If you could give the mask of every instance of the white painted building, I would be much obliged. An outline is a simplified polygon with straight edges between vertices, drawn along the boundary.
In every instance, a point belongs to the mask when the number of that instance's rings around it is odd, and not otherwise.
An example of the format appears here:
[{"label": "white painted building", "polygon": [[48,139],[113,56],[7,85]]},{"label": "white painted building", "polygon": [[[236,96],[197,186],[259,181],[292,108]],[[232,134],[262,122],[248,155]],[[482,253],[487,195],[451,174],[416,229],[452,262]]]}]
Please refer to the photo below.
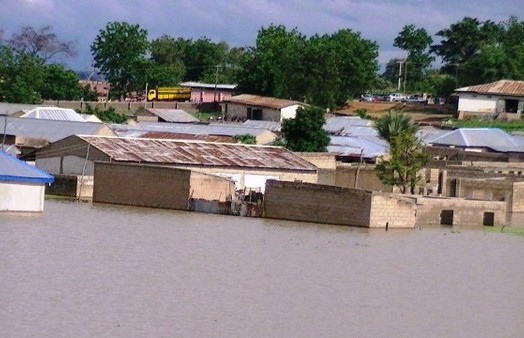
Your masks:
[{"label": "white painted building", "polygon": [[524,81],[502,80],[495,82],[460,88],[454,90],[458,97],[458,107],[459,117],[465,117],[471,115],[486,115],[495,117],[501,114],[504,114],[509,117],[519,117],[524,108]]},{"label": "white painted building", "polygon": [[45,185],[53,182],[54,178],[50,175],[36,168],[29,165],[0,150],[0,211],[33,212],[42,212],[44,208]]},{"label": "white painted building", "polygon": [[295,118],[298,107],[305,105],[301,102],[289,100],[246,94],[237,95],[223,101],[222,108],[225,114],[226,120],[256,120],[273,121],[282,122],[284,119]]}]

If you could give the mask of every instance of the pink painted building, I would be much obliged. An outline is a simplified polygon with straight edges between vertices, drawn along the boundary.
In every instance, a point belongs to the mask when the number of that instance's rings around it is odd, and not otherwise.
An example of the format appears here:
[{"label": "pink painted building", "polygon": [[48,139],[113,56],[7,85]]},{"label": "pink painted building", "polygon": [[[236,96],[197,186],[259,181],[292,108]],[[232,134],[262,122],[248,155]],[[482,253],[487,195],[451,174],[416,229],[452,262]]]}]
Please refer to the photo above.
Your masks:
[{"label": "pink painted building", "polygon": [[232,97],[236,89],[237,85],[235,84],[210,84],[195,82],[183,82],[178,85],[185,87],[191,87],[191,102],[200,103],[204,103],[221,102]]}]

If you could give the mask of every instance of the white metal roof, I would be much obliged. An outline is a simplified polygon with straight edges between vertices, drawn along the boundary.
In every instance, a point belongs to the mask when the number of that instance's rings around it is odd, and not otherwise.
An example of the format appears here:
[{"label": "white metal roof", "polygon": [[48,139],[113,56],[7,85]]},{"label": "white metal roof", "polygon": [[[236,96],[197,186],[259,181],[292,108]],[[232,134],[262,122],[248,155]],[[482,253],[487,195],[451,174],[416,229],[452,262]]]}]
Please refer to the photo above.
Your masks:
[{"label": "white metal roof", "polygon": [[433,145],[437,145],[452,146],[464,148],[486,148],[501,152],[524,152],[524,142],[520,139],[507,133],[500,129],[496,128],[460,128],[447,133],[428,142]]},{"label": "white metal roof", "polygon": [[51,120],[72,121],[79,122],[87,122],[80,114],[76,113],[73,109],[54,107],[36,107],[26,112],[21,118],[29,118]]}]

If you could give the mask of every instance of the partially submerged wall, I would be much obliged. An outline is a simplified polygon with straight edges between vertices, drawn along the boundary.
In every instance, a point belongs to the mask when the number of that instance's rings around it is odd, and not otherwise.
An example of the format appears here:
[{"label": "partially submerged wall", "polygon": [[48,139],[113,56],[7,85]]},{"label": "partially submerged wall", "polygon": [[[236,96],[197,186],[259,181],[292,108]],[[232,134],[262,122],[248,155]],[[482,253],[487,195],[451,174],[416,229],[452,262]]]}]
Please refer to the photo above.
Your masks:
[{"label": "partially submerged wall", "polygon": [[506,224],[506,202],[470,200],[458,198],[416,196],[417,204],[417,211],[416,224],[421,226],[432,225],[437,225],[479,227],[486,225],[502,226]]},{"label": "partially submerged wall", "polygon": [[266,193],[264,199],[264,217],[270,218],[354,226],[370,227],[413,228],[415,223],[415,200],[385,193],[374,193],[370,191],[314,184],[268,180],[266,184]]},{"label": "partially submerged wall", "polygon": [[106,162],[96,162],[94,169],[94,179],[93,202],[107,203],[160,208],[187,210],[190,186],[190,171],[182,170],[166,167],[159,167],[135,164],[126,164]]}]

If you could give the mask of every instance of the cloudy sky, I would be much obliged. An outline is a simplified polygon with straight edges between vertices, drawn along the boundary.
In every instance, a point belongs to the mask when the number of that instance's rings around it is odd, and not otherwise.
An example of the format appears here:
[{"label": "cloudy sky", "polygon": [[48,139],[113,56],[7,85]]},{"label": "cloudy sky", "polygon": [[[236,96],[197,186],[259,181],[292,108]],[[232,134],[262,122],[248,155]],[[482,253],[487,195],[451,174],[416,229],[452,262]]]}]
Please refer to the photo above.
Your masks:
[{"label": "cloudy sky", "polygon": [[87,70],[91,68],[92,58],[89,47],[100,30],[110,21],[126,21],[132,24],[138,24],[148,31],[150,40],[165,34],[175,37],[196,38],[205,36],[216,42],[225,41],[231,46],[253,46],[259,29],[272,24],[282,24],[291,29],[295,27],[305,35],[332,33],[345,27],[360,33],[363,38],[377,42],[380,48],[379,63],[384,64],[391,58],[404,56],[403,51],[393,47],[393,41],[404,25],[411,24],[424,28],[431,34],[462,20],[466,15],[480,20],[505,21],[512,15],[524,21],[524,0],[426,0],[392,0],[388,1],[370,0],[177,0],[0,0],[0,30],[4,31],[3,38],[8,38],[26,24],[37,28],[51,24],[60,40],[71,40],[77,42],[78,56],[67,63],[75,70]]}]

